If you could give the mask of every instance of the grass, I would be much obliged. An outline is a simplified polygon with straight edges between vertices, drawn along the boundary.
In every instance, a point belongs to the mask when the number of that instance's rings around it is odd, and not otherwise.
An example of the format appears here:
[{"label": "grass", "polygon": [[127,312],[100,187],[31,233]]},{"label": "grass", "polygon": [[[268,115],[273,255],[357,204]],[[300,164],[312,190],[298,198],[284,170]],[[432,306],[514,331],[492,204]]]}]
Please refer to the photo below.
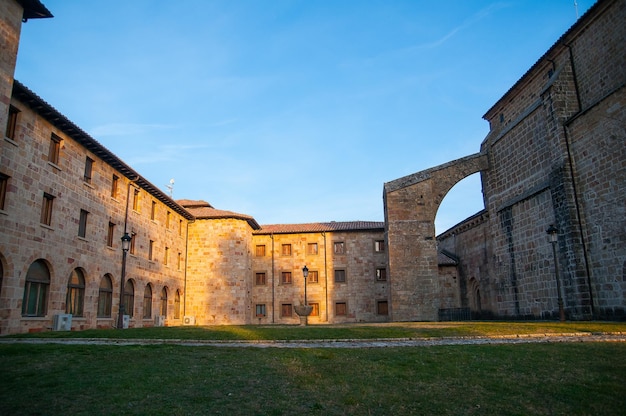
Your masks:
[{"label": "grass", "polygon": [[282,325],[214,326],[193,326],[141,328],[75,331],[69,332],[61,331],[14,335],[10,337],[65,338],[103,338],[126,339],[178,339],[219,340],[282,340],[345,339],[398,338],[428,338],[474,336],[493,336],[541,334],[618,332],[626,333],[626,322],[551,322],[547,321],[535,322],[488,322],[474,321],[468,322],[397,323],[373,324],[311,325],[306,327]]},{"label": "grass", "polygon": [[339,349],[307,349],[186,347],[173,345],[128,346],[0,344],[0,415],[200,415],[215,414],[238,415],[527,415],[622,415],[626,406],[626,343],[578,343],[440,346],[434,347]]}]

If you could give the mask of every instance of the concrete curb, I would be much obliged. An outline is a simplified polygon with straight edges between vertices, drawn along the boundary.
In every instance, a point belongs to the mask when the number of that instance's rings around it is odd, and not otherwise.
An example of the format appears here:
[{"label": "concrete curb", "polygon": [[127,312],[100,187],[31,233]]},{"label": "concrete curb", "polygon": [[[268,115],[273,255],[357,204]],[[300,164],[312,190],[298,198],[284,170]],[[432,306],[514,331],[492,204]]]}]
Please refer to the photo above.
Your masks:
[{"label": "concrete curb", "polygon": [[305,348],[375,348],[466,345],[549,343],[600,342],[626,342],[626,333],[618,332],[616,333],[578,333],[556,334],[520,334],[516,335],[476,336],[436,338],[399,338],[363,339],[285,340],[194,340],[172,339],[122,339],[100,338],[0,338],[0,344],[54,344],[77,345],[108,345],[119,346],[142,345],[174,345],[196,347],[208,347]]}]

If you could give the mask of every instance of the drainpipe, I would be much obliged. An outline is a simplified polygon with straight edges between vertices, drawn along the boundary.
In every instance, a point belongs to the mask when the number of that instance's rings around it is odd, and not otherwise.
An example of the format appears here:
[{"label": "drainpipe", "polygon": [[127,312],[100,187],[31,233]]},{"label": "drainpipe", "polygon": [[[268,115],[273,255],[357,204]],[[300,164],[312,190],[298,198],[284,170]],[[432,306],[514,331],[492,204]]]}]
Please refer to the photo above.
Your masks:
[{"label": "drainpipe", "polygon": [[327,248],[326,233],[322,232],[323,237],[324,241],[324,268],[325,290],[325,315],[326,313],[325,321],[328,322],[328,283],[327,262]]},{"label": "drainpipe", "polygon": [[275,280],[274,276],[275,270],[275,265],[274,242],[274,237],[273,232],[270,236],[270,237],[272,241],[271,248],[271,257],[272,289],[272,323],[275,323]]},{"label": "drainpipe", "polygon": [[185,253],[184,276],[183,299],[183,317],[186,316],[186,305],[187,283],[188,257],[189,251],[188,244],[189,246],[189,224],[195,222],[195,218],[194,220],[187,221],[186,225],[185,248]]}]

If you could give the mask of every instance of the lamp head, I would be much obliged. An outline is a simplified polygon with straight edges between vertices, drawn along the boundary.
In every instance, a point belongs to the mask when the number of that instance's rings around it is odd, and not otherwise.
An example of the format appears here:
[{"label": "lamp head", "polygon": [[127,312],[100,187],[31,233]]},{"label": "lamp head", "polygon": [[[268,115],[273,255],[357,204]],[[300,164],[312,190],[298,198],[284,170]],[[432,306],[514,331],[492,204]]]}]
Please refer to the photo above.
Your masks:
[{"label": "lamp head", "polygon": [[552,224],[546,231],[546,232],[548,235],[551,243],[553,243],[557,242],[558,236],[558,229]]},{"label": "lamp head", "polygon": [[303,275],[306,279],[308,276],[309,269],[308,269],[306,265],[305,265],[302,270],[303,274]]},{"label": "lamp head", "polygon": [[122,245],[122,249],[125,253],[126,252],[128,251],[130,247],[130,243],[132,239],[130,235],[128,233],[124,233],[124,234],[121,238]]}]

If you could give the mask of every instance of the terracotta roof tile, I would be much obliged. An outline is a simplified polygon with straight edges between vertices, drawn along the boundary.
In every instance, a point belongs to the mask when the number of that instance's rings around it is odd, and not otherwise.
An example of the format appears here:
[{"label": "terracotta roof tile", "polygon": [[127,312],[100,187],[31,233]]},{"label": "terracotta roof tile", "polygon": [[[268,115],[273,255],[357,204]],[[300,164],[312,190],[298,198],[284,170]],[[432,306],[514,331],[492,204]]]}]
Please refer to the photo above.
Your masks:
[{"label": "terracotta roof tile", "polygon": [[370,230],[375,231],[384,231],[384,222],[362,221],[350,221],[348,222],[328,222],[314,223],[292,224],[280,224],[262,225],[260,230],[255,231],[255,234],[281,234],[304,233],[327,232],[352,231],[366,231]]}]

